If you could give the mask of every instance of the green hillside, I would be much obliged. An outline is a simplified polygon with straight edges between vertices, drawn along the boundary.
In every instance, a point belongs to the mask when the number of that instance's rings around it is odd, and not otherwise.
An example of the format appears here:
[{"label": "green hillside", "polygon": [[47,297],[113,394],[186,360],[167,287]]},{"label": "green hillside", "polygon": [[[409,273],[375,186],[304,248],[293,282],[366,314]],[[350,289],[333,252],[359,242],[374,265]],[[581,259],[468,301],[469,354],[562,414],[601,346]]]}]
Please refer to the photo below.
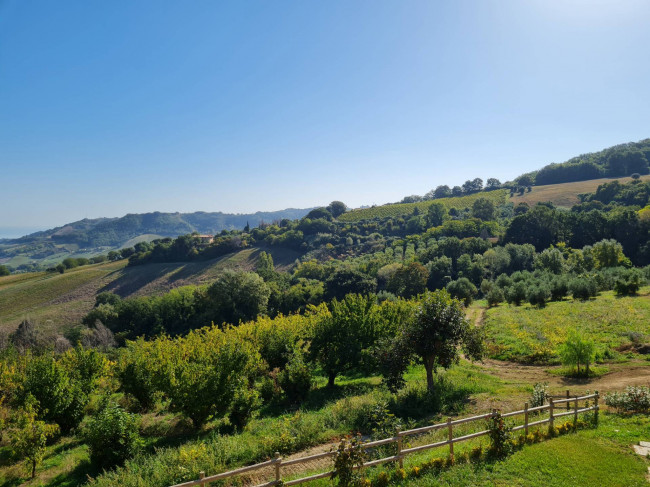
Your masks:
[{"label": "green hillside", "polygon": [[[249,248],[220,258],[202,262],[149,264],[127,268],[127,260],[79,267],[67,271],[63,274],[45,272],[16,274],[0,278],[0,331],[12,331],[25,317],[39,321],[39,328],[46,333],[59,332],[79,323],[81,319],[94,306],[96,294],[109,291],[124,297],[147,295],[157,295],[184,285],[208,283],[215,279],[224,269],[253,270],[262,250],[258,248]],[[286,249],[269,250],[280,270],[292,264],[300,253]]]},{"label": "green hillside", "polygon": [[347,222],[356,222],[364,220],[391,218],[407,216],[412,214],[416,208],[422,213],[426,213],[427,209],[434,201],[443,204],[448,210],[452,208],[459,209],[470,208],[477,198],[485,198],[490,200],[496,205],[503,204],[506,200],[508,191],[504,189],[487,192],[480,192],[465,196],[444,198],[411,203],[390,204],[368,208],[353,210],[342,215],[337,220]]}]

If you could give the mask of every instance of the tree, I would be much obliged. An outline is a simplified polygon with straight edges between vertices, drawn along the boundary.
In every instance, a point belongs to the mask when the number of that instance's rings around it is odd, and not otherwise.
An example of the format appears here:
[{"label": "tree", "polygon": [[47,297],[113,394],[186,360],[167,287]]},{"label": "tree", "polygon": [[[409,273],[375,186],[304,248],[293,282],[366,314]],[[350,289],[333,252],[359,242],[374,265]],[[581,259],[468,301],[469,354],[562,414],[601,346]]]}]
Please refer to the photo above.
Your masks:
[{"label": "tree", "polygon": [[317,320],[310,346],[310,359],[319,363],[328,377],[328,386],[333,387],[336,375],[356,368],[362,364],[363,356],[362,352],[373,344],[377,338],[378,316],[374,298],[355,294],[349,294],[341,301],[334,299],[331,304],[331,312],[323,315]]},{"label": "tree", "polygon": [[535,269],[537,269],[550,272],[554,274],[561,274],[565,267],[565,260],[561,251],[557,248],[549,248],[534,257],[534,263]]},{"label": "tree", "polygon": [[0,276],[6,276],[11,274],[11,273],[10,269],[6,266],[4,265],[0,265]]},{"label": "tree", "polygon": [[455,281],[450,282],[447,284],[446,289],[450,295],[457,299],[462,300],[466,307],[470,305],[474,297],[477,293],[477,288],[468,278],[463,277]]},{"label": "tree", "polygon": [[526,174],[521,176],[515,181],[521,186],[529,186],[533,185],[535,181],[532,175],[528,174]]},{"label": "tree", "polygon": [[209,299],[208,312],[214,314],[210,317],[214,322],[236,324],[240,321],[247,321],[255,318],[266,311],[270,293],[269,287],[258,274],[251,272],[239,272],[228,270],[222,273],[219,277],[207,290],[207,295]]},{"label": "tree", "polygon": [[17,428],[12,431],[11,442],[14,451],[17,456],[23,458],[28,462],[31,472],[31,479],[35,478],[36,470],[37,466],[42,462],[45,452],[48,439],[52,437],[59,431],[58,425],[48,424],[41,420],[37,419],[37,414],[33,398],[31,398],[25,404],[22,410],[18,412],[18,417],[16,422]]},{"label": "tree", "polygon": [[110,402],[109,398],[105,395],[98,411],[85,426],[82,433],[83,441],[88,445],[91,462],[98,468],[107,469],[122,464],[128,459],[134,456],[143,444],[138,431],[138,417],[129,413],[116,404]]},{"label": "tree", "polygon": [[339,201],[332,201],[328,207],[327,208],[327,209],[331,214],[334,218],[339,218],[338,217],[347,211],[347,207],[343,202]]},{"label": "tree", "polygon": [[440,185],[435,188],[434,193],[435,198],[444,198],[452,196],[452,190],[446,185]]},{"label": "tree", "polygon": [[9,341],[12,343],[19,353],[25,353],[27,350],[32,349],[40,348],[41,343],[41,339],[35,323],[31,319],[26,319],[21,322],[16,330],[9,335]]},{"label": "tree", "polygon": [[495,207],[494,203],[490,200],[486,198],[477,198],[474,202],[472,206],[472,215],[476,218],[478,218],[485,221],[494,220],[495,216]]},{"label": "tree", "polygon": [[615,240],[611,239],[607,240],[606,239],[594,244],[592,248],[592,252],[595,260],[595,268],[600,269],[610,267],[615,267],[621,265],[629,264],[629,260],[624,256],[622,245]]},{"label": "tree", "polygon": [[487,181],[485,190],[495,190],[500,188],[501,187],[501,183],[499,179],[493,178],[488,178]]},{"label": "tree", "polygon": [[444,290],[425,294],[420,304],[416,309],[414,318],[407,323],[402,332],[402,338],[410,350],[421,359],[424,364],[426,372],[428,389],[433,391],[434,383],[433,375],[438,367],[448,368],[459,360],[459,346],[464,345],[468,358],[480,358],[482,354],[481,344],[465,315],[465,310],[459,301],[453,298]]},{"label": "tree", "polygon": [[312,220],[319,219],[324,219],[328,221],[332,220],[333,216],[327,208],[321,207],[320,208],[316,208],[310,211],[305,217]]},{"label": "tree", "polygon": [[469,194],[481,191],[483,187],[483,182],[481,178],[476,178],[472,180],[468,180],[462,185],[462,189],[465,194]]},{"label": "tree", "polygon": [[426,286],[429,273],[427,269],[422,264],[412,261],[409,265],[398,267],[389,279],[387,285],[387,290],[396,295],[407,298],[415,296],[422,293],[426,290]]},{"label": "tree", "polygon": [[580,368],[582,364],[585,368],[585,375],[589,376],[589,368],[594,356],[595,350],[595,346],[592,340],[585,339],[575,330],[570,332],[566,341],[561,350],[561,356],[564,365],[573,366],[577,366],[577,373],[580,374]]},{"label": "tree", "polygon": [[260,275],[266,282],[274,280],[277,276],[274,265],[272,255],[262,251],[259,256],[259,260],[256,267],[256,273]]},{"label": "tree", "polygon": [[376,292],[376,280],[356,269],[346,266],[339,269],[326,279],[325,283],[326,295],[330,298],[343,299],[346,295],[351,293],[362,294],[368,294]]},{"label": "tree", "polygon": [[443,204],[438,202],[433,202],[428,208],[426,217],[428,226],[432,227],[436,227],[441,225],[448,216],[448,212],[446,208]]},{"label": "tree", "polygon": [[463,194],[463,189],[459,186],[454,186],[452,189],[452,196],[462,196]]}]

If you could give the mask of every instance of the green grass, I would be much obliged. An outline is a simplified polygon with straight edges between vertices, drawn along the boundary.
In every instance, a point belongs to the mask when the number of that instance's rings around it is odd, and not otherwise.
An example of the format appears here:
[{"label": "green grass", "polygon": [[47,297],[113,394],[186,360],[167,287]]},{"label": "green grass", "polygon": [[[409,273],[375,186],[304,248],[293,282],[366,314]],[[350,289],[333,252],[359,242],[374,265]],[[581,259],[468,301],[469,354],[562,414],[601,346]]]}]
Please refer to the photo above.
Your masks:
[{"label": "green grass", "polygon": [[623,417],[611,414],[602,414],[599,428],[584,430],[524,447],[505,460],[494,463],[487,462],[459,465],[437,474],[432,473],[393,484],[407,486],[550,486],[554,487],[600,485],[628,487],[648,485],[645,476],[650,462],[632,452],[630,444],[650,438],[650,418],[643,416]]},{"label": "green grass", "polygon": [[471,207],[475,200],[479,198],[486,198],[494,202],[497,206],[505,203],[508,192],[507,190],[496,190],[489,192],[481,192],[466,196],[445,198],[414,203],[406,203],[389,205],[385,205],[355,210],[346,213],[338,217],[338,220],[344,222],[356,222],[364,220],[379,218],[381,219],[411,215],[416,207],[421,213],[425,213],[430,205],[435,202],[441,203],[448,209],[454,208],[461,209]]},{"label": "green grass", "polygon": [[646,338],[650,333],[650,288],[645,287],[637,297],[616,297],[613,292],[605,292],[596,298],[585,302],[569,299],[559,302],[548,303],[546,307],[540,309],[526,304],[518,307],[506,304],[487,310],[484,326],[487,334],[489,355],[496,359],[525,362],[556,362],[558,347],[565,341],[569,331],[575,329],[594,341],[601,354],[630,342],[630,335],[636,333]]}]

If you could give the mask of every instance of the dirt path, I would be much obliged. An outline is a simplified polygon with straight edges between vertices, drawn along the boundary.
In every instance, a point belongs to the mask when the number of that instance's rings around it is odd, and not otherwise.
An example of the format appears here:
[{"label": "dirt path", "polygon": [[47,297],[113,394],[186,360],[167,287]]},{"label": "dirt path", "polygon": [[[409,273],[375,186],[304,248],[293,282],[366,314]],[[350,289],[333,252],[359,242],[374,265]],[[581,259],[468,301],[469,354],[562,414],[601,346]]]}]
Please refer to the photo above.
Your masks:
[{"label": "dirt path", "polygon": [[627,386],[636,385],[650,385],[650,364],[642,361],[636,361],[627,363],[607,365],[609,372],[600,377],[589,379],[568,378],[555,375],[548,372],[549,370],[558,369],[558,366],[547,366],[525,365],[509,362],[487,359],[482,363],[487,372],[507,381],[517,384],[533,384],[537,382],[547,382],[551,388],[576,388],[581,391],[588,389],[603,392],[623,389]]}]

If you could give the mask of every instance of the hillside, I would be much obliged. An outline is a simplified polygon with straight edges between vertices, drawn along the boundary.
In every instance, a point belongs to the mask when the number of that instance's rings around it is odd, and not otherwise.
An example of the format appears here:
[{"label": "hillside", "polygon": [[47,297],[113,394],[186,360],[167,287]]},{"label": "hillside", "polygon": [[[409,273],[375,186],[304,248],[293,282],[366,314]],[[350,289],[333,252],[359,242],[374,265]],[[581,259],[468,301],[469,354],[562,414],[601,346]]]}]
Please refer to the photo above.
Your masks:
[{"label": "hillside", "polygon": [[[79,323],[81,319],[94,306],[96,294],[109,291],[124,297],[160,294],[180,286],[211,282],[223,269],[253,270],[262,249],[250,248],[220,258],[203,262],[154,264],[131,267],[126,266],[127,260],[79,267],[59,275],[44,272],[17,274],[0,278],[0,332],[13,331],[23,319],[28,317],[40,322],[40,329],[46,333],[59,332]],[[286,249],[267,250],[273,257],[278,269],[283,269],[292,264],[300,254]]]},{"label": "hillside", "polygon": [[88,257],[126,246],[131,246],[140,241],[150,241],[157,238],[178,236],[195,232],[203,234],[216,234],[224,230],[243,229],[248,223],[252,228],[264,222],[303,218],[311,209],[290,209],[271,212],[258,212],[250,214],[228,214],[219,212],[171,213],[163,213],[129,214],[119,218],[86,219],[16,239],[0,240],[0,264],[8,265],[14,269],[31,264],[46,266],[54,265],[67,257]]},{"label": "hillside", "polygon": [[[578,195],[582,193],[588,193],[595,192],[599,185],[616,180],[622,183],[626,183],[632,180],[629,176],[622,178],[606,178],[596,179],[566,183],[553,184],[540,186],[533,186],[530,192],[527,192],[522,195],[516,194],[509,198],[509,201],[516,205],[520,203],[526,203],[531,207],[540,202],[551,202],[559,207],[569,208],[576,204],[580,203]],[[641,176],[641,180],[646,181],[650,180],[650,175]]]},{"label": "hillside", "polygon": [[504,203],[507,197],[507,190],[503,189],[488,192],[480,192],[465,196],[444,198],[411,203],[390,204],[354,210],[341,215],[338,219],[344,222],[356,222],[378,218],[401,217],[411,215],[416,209],[421,213],[426,213],[428,207],[435,201],[443,204],[448,210],[452,208],[459,209],[470,208],[477,198],[486,198],[492,201],[497,205]]}]

